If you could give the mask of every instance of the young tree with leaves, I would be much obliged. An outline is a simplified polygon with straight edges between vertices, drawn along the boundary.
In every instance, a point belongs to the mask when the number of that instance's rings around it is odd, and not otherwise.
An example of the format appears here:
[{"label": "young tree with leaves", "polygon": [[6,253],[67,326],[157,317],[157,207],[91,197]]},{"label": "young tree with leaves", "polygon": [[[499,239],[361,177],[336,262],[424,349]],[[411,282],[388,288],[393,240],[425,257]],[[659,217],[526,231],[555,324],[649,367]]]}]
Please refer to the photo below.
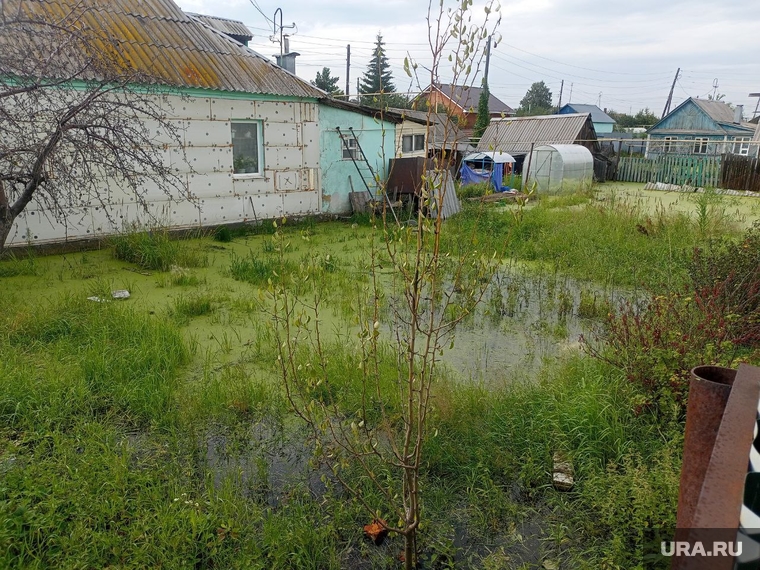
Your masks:
[{"label": "young tree with leaves", "polygon": [[[307,299],[294,294],[301,282],[318,282],[324,263],[303,263],[295,274],[284,269],[290,241],[279,230],[274,237],[274,249],[280,253],[282,268],[271,279],[269,289],[281,377],[291,406],[310,429],[317,460],[330,466],[334,477],[374,520],[368,527],[400,535],[404,541],[403,564],[407,570],[419,568],[419,532],[423,524],[423,486],[426,442],[435,435],[434,393],[442,375],[438,366],[441,353],[453,345],[455,327],[480,303],[492,279],[499,258],[475,246],[475,233],[459,237],[470,244],[458,253],[445,245],[442,236],[446,231],[442,211],[447,192],[454,192],[452,167],[458,142],[455,122],[450,118],[443,125],[442,155],[434,159],[415,192],[420,201],[414,224],[401,224],[387,211],[391,206],[386,200],[380,218],[374,218],[367,251],[361,254],[367,265],[368,282],[357,291],[356,311],[358,336],[344,339],[351,347],[354,382],[350,387],[339,387],[331,373],[332,356],[327,346],[320,314],[324,292],[317,290]],[[478,69],[485,39],[494,33],[492,18],[498,9],[494,0],[487,3],[480,25],[473,23],[475,16],[471,1],[458,2],[450,9],[443,0],[437,13],[428,13],[428,26],[432,60],[428,84],[440,83],[442,73],[461,86],[470,83]],[[403,66],[410,76],[416,77],[418,65],[407,57]],[[347,390],[360,394],[359,401],[345,400]],[[427,126],[428,141],[434,120],[429,110]],[[393,367],[383,366],[391,354]]]},{"label": "young tree with leaves", "polygon": [[524,96],[517,111],[517,116],[531,116],[551,114],[553,110],[552,103],[552,93],[543,81],[538,82],[534,82]]},{"label": "young tree with leaves", "polygon": [[372,57],[363,76],[360,81],[359,90],[361,103],[366,105],[380,108],[384,108],[388,106],[388,95],[396,92],[389,63],[386,55],[385,46],[382,38],[382,34],[378,33]]},{"label": "young tree with leaves", "polygon": [[339,77],[335,76],[331,76],[331,70],[327,67],[323,67],[322,71],[317,72],[315,80],[311,81],[311,84],[333,96],[343,96],[343,91],[338,87]]}]

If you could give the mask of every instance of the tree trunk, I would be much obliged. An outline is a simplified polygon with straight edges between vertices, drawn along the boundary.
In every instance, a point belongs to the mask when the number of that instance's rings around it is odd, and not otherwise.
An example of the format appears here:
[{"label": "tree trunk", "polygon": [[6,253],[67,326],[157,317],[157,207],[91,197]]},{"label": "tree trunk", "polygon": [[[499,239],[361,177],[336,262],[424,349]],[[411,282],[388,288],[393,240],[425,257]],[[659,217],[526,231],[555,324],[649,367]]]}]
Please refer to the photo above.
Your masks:
[{"label": "tree trunk", "polygon": [[4,190],[3,183],[0,181],[0,254],[1,256],[5,249],[5,244],[14,222],[15,218],[13,215]]}]

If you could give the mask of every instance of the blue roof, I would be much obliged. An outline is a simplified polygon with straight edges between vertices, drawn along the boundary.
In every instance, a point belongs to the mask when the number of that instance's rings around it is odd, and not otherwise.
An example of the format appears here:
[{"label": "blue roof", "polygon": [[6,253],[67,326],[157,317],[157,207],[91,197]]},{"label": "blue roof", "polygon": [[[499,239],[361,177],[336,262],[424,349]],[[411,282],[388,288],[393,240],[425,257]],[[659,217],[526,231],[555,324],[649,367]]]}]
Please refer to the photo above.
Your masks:
[{"label": "blue roof", "polygon": [[558,114],[578,113],[586,113],[591,114],[592,123],[615,123],[615,120],[598,107],[599,106],[588,104],[569,104],[564,105],[559,111]]}]

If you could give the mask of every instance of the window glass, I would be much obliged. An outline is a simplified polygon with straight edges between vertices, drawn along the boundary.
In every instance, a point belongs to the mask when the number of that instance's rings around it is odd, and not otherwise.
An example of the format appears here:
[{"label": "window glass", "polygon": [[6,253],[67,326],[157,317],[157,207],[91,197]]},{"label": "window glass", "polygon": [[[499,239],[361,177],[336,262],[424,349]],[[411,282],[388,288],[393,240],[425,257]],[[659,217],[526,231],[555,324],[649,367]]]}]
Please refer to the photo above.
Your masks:
[{"label": "window glass", "polygon": [[357,152],[357,141],[352,138],[346,138],[345,143],[341,140],[342,150],[342,157],[347,160],[356,159],[358,155]]},{"label": "window glass", "polygon": [[708,146],[708,138],[694,138],[694,148],[693,152],[699,154],[706,154]]},{"label": "window glass", "polygon": [[425,135],[415,135],[414,138],[414,150],[417,151],[424,150],[425,148]]},{"label": "window glass", "polygon": [[233,170],[235,174],[253,173],[259,175],[262,171],[261,148],[260,144],[261,126],[259,122],[250,121],[252,122],[232,122],[231,127],[233,150]]},{"label": "window glass", "polygon": [[750,137],[740,137],[735,139],[733,153],[742,155],[747,156],[749,153],[750,141]]},{"label": "window glass", "polygon": [[413,148],[413,139],[412,135],[402,135],[402,152],[406,153],[408,152],[412,152]]}]

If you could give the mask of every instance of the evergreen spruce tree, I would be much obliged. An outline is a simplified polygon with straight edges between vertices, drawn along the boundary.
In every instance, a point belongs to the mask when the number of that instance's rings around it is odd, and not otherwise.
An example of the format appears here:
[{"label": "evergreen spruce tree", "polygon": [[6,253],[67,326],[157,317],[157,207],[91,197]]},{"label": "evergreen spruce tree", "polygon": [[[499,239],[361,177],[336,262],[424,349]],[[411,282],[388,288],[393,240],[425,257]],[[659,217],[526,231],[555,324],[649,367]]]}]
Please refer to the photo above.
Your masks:
[{"label": "evergreen spruce tree", "polygon": [[477,117],[474,127],[473,138],[479,140],[483,135],[490,123],[490,115],[489,104],[490,94],[487,82],[484,81],[482,90],[479,99]]},{"label": "evergreen spruce tree", "polygon": [[321,72],[317,72],[315,80],[310,82],[311,84],[334,96],[342,96],[343,94],[342,90],[338,87],[339,77],[335,77],[331,76],[331,71],[328,67],[324,67]]},{"label": "evergreen spruce tree", "polygon": [[369,63],[366,71],[360,81],[359,92],[361,95],[361,103],[367,105],[380,108],[385,108],[388,103],[386,94],[394,93],[396,89],[393,83],[392,75],[385,51],[384,44],[381,33],[378,33],[375,47],[373,51],[373,56]]}]

